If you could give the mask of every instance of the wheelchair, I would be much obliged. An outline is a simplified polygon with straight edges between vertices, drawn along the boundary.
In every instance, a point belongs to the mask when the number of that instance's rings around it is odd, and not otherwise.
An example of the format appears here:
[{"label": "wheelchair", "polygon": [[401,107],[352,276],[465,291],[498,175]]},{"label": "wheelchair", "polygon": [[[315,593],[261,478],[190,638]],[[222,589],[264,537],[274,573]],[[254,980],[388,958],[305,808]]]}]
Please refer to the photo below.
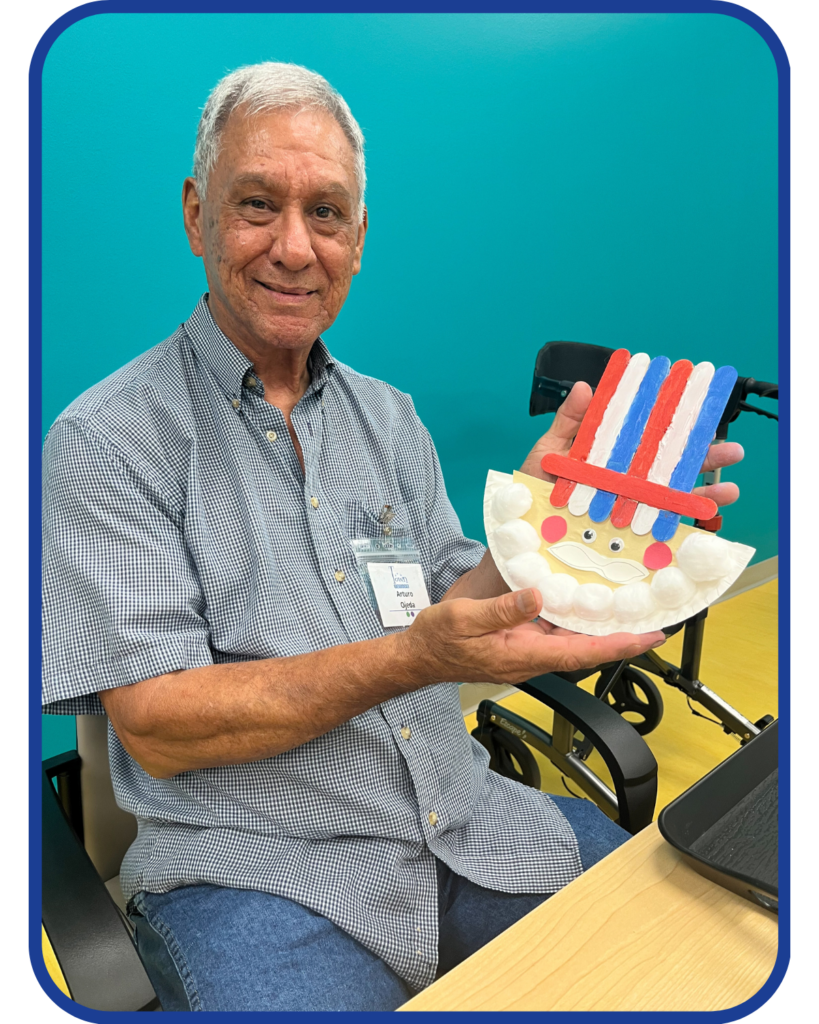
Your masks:
[{"label": "wheelchair", "polygon": [[[550,680],[572,686],[599,672],[592,697],[622,715],[630,714],[629,726],[642,737],[660,725],[664,708],[662,695],[652,676],[683,693],[690,704],[696,702],[717,719],[726,734],[735,736],[743,746],[775,720],[768,714],[753,723],[699,679],[707,607],[688,619],[664,630],[668,637],[684,630],[681,665],[673,665],[653,650],[632,659],[573,672],[551,674]],[[556,710],[551,734],[490,700],[483,700],[477,710],[477,727],[472,734],[490,752],[490,768],[505,776],[539,789],[540,771],[530,748],[537,750],[609,816],[631,831],[629,812],[621,819],[622,798],[616,778],[614,791],[585,763],[596,746],[595,736],[576,727],[571,718]],[[531,417],[556,411],[579,379],[596,388],[614,348],[568,341],[552,341],[543,346],[536,357],[529,407]],[[749,395],[778,400],[778,385],[745,377],[738,377],[715,434],[715,444],[727,440],[729,426],[743,412],[752,412],[777,421],[778,415],[745,400]],[[709,521],[695,521],[695,526],[716,533],[722,526],[722,517],[718,515]],[[517,688],[543,701],[541,690],[532,681]],[[719,482],[720,470],[704,474],[705,483]]]}]

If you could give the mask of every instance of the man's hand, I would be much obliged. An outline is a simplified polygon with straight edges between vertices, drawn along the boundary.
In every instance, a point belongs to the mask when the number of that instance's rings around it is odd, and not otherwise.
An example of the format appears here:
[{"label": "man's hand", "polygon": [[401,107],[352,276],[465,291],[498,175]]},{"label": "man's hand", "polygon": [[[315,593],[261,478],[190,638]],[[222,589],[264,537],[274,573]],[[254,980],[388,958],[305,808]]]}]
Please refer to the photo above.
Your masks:
[{"label": "man's hand", "polygon": [[558,628],[540,619],[532,621],[542,608],[541,594],[535,589],[525,589],[486,600],[452,599],[426,609],[419,614],[414,624],[399,638],[408,662],[413,665],[416,678],[431,683],[449,679],[467,682],[489,682],[515,684],[548,672],[593,668],[606,662],[632,658],[666,641],[662,630],[642,634],[618,633],[602,637],[592,637]]},{"label": "man's hand", "polygon": [[[591,400],[592,391],[589,385],[583,382],[577,382],[564,402],[556,413],[553,423],[547,432],[536,444],[521,467],[521,472],[539,479],[553,482],[555,478],[541,470],[541,459],[548,453],[566,454],[569,450]],[[700,472],[707,472],[737,464],[745,455],[741,445],[733,442],[712,445]],[[729,505],[739,498],[739,490],[736,484],[731,482],[720,483],[695,488],[694,493],[710,498],[719,506]]]}]

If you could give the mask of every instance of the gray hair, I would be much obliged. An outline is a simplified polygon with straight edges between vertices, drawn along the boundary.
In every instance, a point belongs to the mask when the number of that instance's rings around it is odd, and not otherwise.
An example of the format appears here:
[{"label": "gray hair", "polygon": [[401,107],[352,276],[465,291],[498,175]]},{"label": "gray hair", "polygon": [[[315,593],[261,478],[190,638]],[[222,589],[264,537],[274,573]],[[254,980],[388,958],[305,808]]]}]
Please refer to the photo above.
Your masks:
[{"label": "gray hair", "polygon": [[283,108],[303,109],[308,108],[325,110],[336,120],[352,147],[359,195],[359,217],[363,217],[364,197],[366,181],[363,133],[344,99],[322,76],[301,66],[287,63],[264,62],[239,68],[221,79],[208,97],[199,123],[194,154],[193,171],[200,197],[206,198],[209,177],[218,159],[222,135],[231,113],[239,106],[246,105],[248,115]]}]

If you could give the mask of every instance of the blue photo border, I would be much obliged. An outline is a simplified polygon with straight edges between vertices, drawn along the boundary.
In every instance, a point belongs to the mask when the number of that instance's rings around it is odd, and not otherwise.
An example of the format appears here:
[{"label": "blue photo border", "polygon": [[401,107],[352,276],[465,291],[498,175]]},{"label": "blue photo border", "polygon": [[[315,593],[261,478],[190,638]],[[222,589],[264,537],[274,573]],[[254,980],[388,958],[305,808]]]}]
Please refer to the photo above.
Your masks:
[{"label": "blue photo border", "polygon": [[[777,960],[769,979],[753,997],[734,1007],[719,1011],[640,1012],[641,1021],[711,1018],[715,1023],[734,1021],[754,1012],[774,994],[786,972],[790,958],[791,890],[790,867],[790,501],[790,249],[790,67],[784,47],[770,26],[754,13],[738,5],[714,0],[635,2],[518,2],[501,12],[496,1],[480,0],[436,4],[404,1],[388,13],[708,13],[729,16],[748,24],[767,44],[776,64],[778,75],[778,231],[779,339],[778,368],[780,388],[778,499],[780,530],[779,634],[786,639],[779,649],[780,721],[779,775],[780,783],[780,934]],[[124,13],[385,13],[383,2],[328,3],[316,0],[300,10],[294,3],[212,0],[176,0],[169,3],[107,0],[80,5],[55,21],[43,35],[34,52],[30,70],[30,132],[29,209],[30,213],[29,484],[30,575],[29,624],[30,685],[29,690],[29,811],[30,817],[29,952],[33,970],[41,987],[57,1006],[81,1020],[100,1022],[110,1020],[111,1011],[96,1011],[73,1002],[61,992],[46,971],[41,948],[41,806],[42,738],[40,693],[41,675],[41,556],[42,274],[42,73],[45,60],[56,39],[74,23],[99,14]],[[581,1016],[625,1021],[626,1012],[581,1011],[549,1013],[550,1021],[575,1021]],[[246,1014],[224,1011],[219,1019],[244,1020]],[[117,1018],[135,1018],[137,1013],[121,1011]],[[491,1011],[471,1015],[488,1019],[496,1015]],[[445,1014],[428,1012],[425,1019]]]}]

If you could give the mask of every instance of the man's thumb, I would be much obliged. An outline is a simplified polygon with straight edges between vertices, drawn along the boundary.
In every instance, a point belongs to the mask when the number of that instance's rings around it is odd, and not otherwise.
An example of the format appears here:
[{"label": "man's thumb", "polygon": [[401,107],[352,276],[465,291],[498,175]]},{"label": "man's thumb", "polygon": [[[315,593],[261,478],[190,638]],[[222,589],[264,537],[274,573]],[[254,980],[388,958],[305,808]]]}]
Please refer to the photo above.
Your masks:
[{"label": "man's thumb", "polygon": [[542,600],[538,591],[530,588],[524,590],[508,593],[492,599],[476,602],[474,623],[483,631],[488,632],[500,629],[512,628],[535,618],[542,606]]}]

